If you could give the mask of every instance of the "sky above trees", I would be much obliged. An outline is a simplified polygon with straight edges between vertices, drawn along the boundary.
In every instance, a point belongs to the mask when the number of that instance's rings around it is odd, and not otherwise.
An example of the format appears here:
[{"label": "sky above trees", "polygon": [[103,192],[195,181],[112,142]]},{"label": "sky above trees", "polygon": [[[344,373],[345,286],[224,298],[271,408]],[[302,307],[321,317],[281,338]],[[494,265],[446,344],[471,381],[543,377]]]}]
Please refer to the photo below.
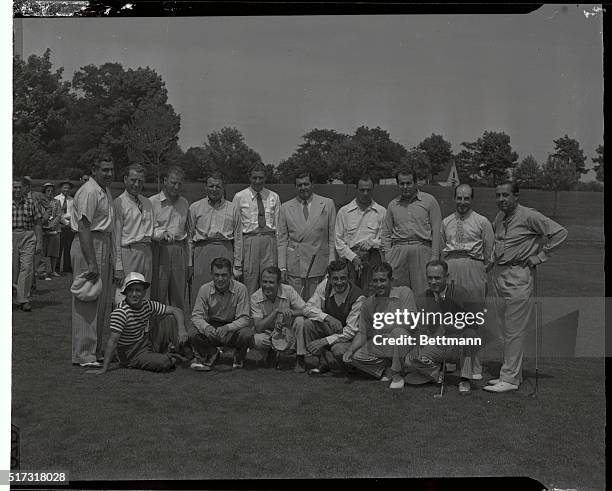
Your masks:
[{"label": "sky above trees", "polygon": [[389,132],[392,139],[409,148],[436,132],[452,143],[453,152],[461,150],[461,141],[475,141],[485,130],[509,133],[520,160],[530,154],[542,163],[553,149],[553,140],[565,134],[580,141],[590,169],[597,146],[603,142],[602,16],[585,16],[591,6],[546,6],[529,15],[403,16],[334,16],[108,19],[23,19],[24,56],[42,53],[49,46],[54,67],[64,67],[64,79],[72,79],[73,72],[86,65],[119,62],[126,67],[150,66],[162,76],[168,91],[168,101],[181,116],[180,145],[185,149],[203,144],[207,135],[225,126],[236,126],[265,162],[276,164],[290,156],[311,128],[329,128],[352,134],[359,126],[380,127]]}]

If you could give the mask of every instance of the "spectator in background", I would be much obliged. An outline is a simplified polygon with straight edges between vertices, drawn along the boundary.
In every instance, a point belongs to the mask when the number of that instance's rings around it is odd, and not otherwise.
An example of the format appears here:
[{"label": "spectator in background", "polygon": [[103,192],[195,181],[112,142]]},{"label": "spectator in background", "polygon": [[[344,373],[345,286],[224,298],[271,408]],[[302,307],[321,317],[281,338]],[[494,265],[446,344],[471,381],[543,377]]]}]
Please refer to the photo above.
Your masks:
[{"label": "spectator in background", "polygon": [[43,221],[42,225],[43,233],[43,250],[41,263],[43,267],[41,271],[41,279],[51,280],[53,276],[61,276],[55,270],[54,266],[59,257],[60,243],[60,230],[61,208],[60,202],[53,197],[55,189],[52,183],[48,182],[43,185],[43,196],[40,201],[41,206],[47,219]]},{"label": "spectator in background", "polygon": [[35,205],[31,197],[27,197],[24,191],[26,180],[13,179],[12,227],[12,282],[15,296],[14,301],[24,312],[31,312],[30,300],[33,272],[34,251],[42,251],[42,240],[41,216],[39,208]]},{"label": "spectator in background", "polygon": [[60,226],[60,242],[59,253],[55,266],[55,271],[59,274],[64,273],[68,273],[72,271],[70,263],[70,252],[71,246],[74,236],[70,223],[70,217],[72,210],[73,202],[73,198],[70,194],[74,187],[70,181],[64,181],[60,183],[61,193],[54,197],[60,202],[61,209]]}]

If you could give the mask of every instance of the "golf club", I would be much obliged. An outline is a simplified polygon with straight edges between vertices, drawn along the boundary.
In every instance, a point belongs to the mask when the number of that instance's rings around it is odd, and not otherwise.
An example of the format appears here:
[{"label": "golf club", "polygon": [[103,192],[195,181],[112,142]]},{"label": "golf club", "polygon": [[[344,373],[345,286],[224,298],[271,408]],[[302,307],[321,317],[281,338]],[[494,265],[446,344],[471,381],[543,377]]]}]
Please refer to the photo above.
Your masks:
[{"label": "golf club", "polygon": [[446,368],[446,356],[444,356],[441,367],[441,373],[440,392],[433,395],[434,398],[442,398],[444,393],[445,380]]},{"label": "golf club", "polygon": [[538,372],[539,352],[541,343],[539,338],[540,334],[541,312],[541,303],[538,294],[537,267],[534,267],[533,270],[534,292],[536,313],[535,334],[535,379],[534,390],[527,396],[533,398],[537,397],[538,391]]},{"label": "golf club", "polygon": [[[317,254],[316,252],[312,257],[310,261],[310,263],[306,273],[306,276],[302,285],[299,293],[300,297],[302,297],[303,291],[308,281],[308,278]],[[309,299],[303,299],[306,301]]]}]

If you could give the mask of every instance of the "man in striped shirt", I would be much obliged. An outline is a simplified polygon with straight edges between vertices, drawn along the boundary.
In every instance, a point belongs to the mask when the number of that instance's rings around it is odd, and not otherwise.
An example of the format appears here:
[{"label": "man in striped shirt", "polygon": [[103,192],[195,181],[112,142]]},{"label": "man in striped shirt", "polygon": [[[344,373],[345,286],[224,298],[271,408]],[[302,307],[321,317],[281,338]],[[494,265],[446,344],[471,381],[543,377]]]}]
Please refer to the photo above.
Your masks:
[{"label": "man in striped shirt", "polygon": [[151,317],[173,315],[177,323],[179,334],[179,342],[184,343],[188,338],[184,323],[184,317],[181,309],[145,299],[145,295],[150,283],[146,281],[142,274],[133,272],[126,276],[121,293],[125,296],[125,300],[111,313],[110,322],[111,333],[105,353],[103,367],[98,370],[89,370],[88,373],[102,374],[108,371],[111,362],[116,349],[120,362],[120,366],[157,372],[169,371],[173,368],[177,359],[182,359],[175,353],[158,353],[154,351],[150,340],[144,331]]},{"label": "man in striped shirt", "polygon": [[23,182],[16,178],[13,182],[12,227],[12,281],[15,292],[15,302],[25,312],[31,312],[30,299],[33,275],[33,264],[35,251],[42,252],[42,230],[41,223],[42,217],[39,210],[31,198],[24,196],[23,187]]}]

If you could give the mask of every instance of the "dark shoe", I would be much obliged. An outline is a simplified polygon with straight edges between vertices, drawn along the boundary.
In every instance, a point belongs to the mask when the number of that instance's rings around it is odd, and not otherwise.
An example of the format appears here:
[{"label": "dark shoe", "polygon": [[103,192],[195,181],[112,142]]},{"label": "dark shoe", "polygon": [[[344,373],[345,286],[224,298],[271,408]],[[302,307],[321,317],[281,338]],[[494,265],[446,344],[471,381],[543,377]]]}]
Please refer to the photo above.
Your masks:
[{"label": "dark shoe", "polygon": [[30,312],[32,309],[30,303],[26,302],[21,305],[21,310],[26,312]]},{"label": "dark shoe", "polygon": [[304,356],[302,355],[296,357],[296,364],[294,368],[294,372],[297,373],[304,373],[306,372]]}]

